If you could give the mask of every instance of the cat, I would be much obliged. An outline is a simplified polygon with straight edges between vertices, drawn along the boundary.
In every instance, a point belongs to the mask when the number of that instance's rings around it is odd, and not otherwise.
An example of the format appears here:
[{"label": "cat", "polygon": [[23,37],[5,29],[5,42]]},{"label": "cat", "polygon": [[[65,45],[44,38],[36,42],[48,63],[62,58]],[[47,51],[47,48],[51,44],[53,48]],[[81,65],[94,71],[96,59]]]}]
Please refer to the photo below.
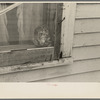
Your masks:
[{"label": "cat", "polygon": [[51,43],[50,34],[48,28],[44,25],[40,25],[42,26],[38,26],[34,31],[34,38],[33,36],[32,41],[36,48],[37,47],[48,47],[52,45]]}]

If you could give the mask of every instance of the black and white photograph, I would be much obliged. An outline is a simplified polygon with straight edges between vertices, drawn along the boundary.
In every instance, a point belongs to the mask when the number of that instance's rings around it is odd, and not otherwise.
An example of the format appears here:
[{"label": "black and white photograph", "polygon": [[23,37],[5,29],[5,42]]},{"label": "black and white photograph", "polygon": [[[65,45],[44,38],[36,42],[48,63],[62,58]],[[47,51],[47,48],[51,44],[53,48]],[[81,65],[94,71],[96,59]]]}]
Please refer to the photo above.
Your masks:
[{"label": "black and white photograph", "polygon": [[100,82],[100,3],[86,2],[82,3],[74,2],[68,3],[70,2],[60,3],[55,2],[53,3],[39,3],[31,2],[33,3],[15,2],[4,2],[0,4],[0,82]]},{"label": "black and white photograph", "polygon": [[4,1],[6,2],[0,2],[0,98],[16,98],[14,99],[21,98],[62,98],[68,97],[71,98],[79,98],[77,97],[85,98],[89,98],[93,97],[100,98],[100,83],[99,85],[100,79],[100,2],[63,2],[59,1],[50,2],[46,1],[36,2],[19,2],[15,1],[11,2]]}]

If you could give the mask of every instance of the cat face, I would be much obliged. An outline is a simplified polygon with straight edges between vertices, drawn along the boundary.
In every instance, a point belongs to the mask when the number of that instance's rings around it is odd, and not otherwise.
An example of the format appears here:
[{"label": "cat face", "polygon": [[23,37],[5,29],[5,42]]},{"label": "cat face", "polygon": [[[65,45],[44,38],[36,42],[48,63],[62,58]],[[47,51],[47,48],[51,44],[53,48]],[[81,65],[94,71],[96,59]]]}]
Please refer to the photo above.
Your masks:
[{"label": "cat face", "polygon": [[46,46],[50,46],[51,42],[50,43],[50,38],[48,29],[44,26],[41,26],[37,28],[36,29],[34,33],[34,38],[33,42],[35,46],[40,47]]},{"label": "cat face", "polygon": [[48,37],[48,33],[47,32],[43,30],[44,31],[39,31],[38,34],[38,38],[40,45],[44,45],[47,40]]}]

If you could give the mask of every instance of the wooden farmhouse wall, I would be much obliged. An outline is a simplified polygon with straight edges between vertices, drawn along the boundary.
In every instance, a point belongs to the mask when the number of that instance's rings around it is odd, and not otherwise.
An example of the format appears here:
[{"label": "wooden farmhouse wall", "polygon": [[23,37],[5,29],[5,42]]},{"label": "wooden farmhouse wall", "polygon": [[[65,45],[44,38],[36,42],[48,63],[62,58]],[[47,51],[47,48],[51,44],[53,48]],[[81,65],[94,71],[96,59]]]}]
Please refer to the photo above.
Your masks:
[{"label": "wooden farmhouse wall", "polygon": [[5,74],[0,75],[0,81],[6,81],[17,82],[21,81],[26,82],[32,81],[30,82],[73,82],[88,82],[93,81],[97,82],[100,81],[100,3],[77,3],[76,6],[75,20],[74,35],[72,52],[73,64],[67,65],[65,67],[65,65],[48,68],[44,68],[32,70],[30,71],[20,72]]},{"label": "wooden farmhouse wall", "polygon": [[[74,61],[72,65],[66,66],[65,71],[66,69],[66,75],[59,77],[51,79],[45,80],[43,81],[51,81],[57,82],[55,81],[66,82],[64,81],[69,82],[99,82],[100,80],[100,3],[77,3],[76,8],[75,22],[73,45],[72,52],[72,56]],[[63,70],[63,67],[62,68]]]},{"label": "wooden farmhouse wall", "polygon": [[100,81],[99,77],[100,73],[100,3],[77,3],[76,8],[75,22],[74,35],[73,43],[72,56],[74,61],[73,64],[67,67],[66,68],[66,75],[62,77],[49,80],[47,81],[78,81],[76,82],[83,81],[81,82],[90,81]]}]

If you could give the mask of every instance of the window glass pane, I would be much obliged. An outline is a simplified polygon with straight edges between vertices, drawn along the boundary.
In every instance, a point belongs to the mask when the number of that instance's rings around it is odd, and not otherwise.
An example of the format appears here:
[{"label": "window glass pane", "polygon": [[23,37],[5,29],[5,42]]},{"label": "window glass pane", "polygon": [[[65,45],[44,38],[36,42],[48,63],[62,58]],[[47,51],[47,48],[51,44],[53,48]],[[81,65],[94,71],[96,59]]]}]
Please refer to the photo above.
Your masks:
[{"label": "window glass pane", "polygon": [[[15,45],[32,45],[34,47],[45,47],[54,46],[55,29],[56,15],[56,4],[53,3],[49,4],[45,3],[24,3],[10,10],[6,13],[0,15],[0,46]],[[14,4],[11,3],[4,3],[0,4],[0,11],[4,10]]]}]

